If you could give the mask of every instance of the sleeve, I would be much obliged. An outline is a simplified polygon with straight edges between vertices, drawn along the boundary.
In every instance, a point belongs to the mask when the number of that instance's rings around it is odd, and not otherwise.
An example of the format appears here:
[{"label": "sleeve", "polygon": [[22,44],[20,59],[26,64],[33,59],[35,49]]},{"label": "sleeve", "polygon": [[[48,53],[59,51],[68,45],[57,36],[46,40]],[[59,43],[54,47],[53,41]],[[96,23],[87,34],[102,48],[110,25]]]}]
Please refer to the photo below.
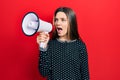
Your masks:
[{"label": "sleeve", "polygon": [[46,77],[50,74],[51,70],[51,63],[50,52],[50,48],[48,46],[46,49],[42,49],[40,48],[39,61],[39,70],[42,76],[45,77]]},{"label": "sleeve", "polygon": [[80,68],[82,80],[89,80],[89,74],[88,61],[88,57],[87,50],[85,44],[83,44],[80,54],[81,54],[81,68]]}]

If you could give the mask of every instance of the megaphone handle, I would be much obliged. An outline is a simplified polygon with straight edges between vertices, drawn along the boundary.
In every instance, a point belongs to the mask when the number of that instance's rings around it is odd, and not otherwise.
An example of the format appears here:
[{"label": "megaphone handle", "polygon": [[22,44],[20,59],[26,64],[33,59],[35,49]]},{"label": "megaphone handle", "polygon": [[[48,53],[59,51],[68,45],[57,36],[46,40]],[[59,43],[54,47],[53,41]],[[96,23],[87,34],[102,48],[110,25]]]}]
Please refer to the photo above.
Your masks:
[{"label": "megaphone handle", "polygon": [[46,43],[41,42],[40,45],[41,48],[44,48],[45,44]]},{"label": "megaphone handle", "polygon": [[[45,44],[46,43],[41,42],[40,44],[40,48],[44,48]],[[46,32],[44,33],[48,34],[48,32]]]}]

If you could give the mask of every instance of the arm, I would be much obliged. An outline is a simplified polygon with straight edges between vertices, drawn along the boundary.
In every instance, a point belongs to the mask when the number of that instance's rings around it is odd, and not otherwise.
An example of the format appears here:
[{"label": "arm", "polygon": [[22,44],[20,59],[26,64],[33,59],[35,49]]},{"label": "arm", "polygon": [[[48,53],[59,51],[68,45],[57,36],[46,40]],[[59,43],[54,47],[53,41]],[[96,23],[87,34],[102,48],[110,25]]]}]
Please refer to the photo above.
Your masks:
[{"label": "arm", "polygon": [[88,57],[87,50],[85,44],[83,44],[81,52],[80,51],[81,57],[81,61],[82,59],[81,66],[80,70],[81,72],[82,80],[89,80],[89,75],[88,62]]},{"label": "arm", "polygon": [[[50,48],[48,48],[48,43],[50,38],[48,33],[47,35],[45,32],[40,32],[38,36],[37,37],[37,42],[40,48],[39,61],[39,70],[41,74],[41,75],[45,77],[46,75],[47,77],[50,72],[50,63],[51,65],[50,60]],[[40,46],[41,43],[44,43],[44,46]]]},{"label": "arm", "polygon": [[48,48],[44,49],[41,48],[40,50],[39,61],[39,70],[42,76],[45,77],[49,75],[51,70],[50,71],[51,66],[49,65],[51,65],[50,61],[51,63],[50,58],[50,52],[49,48],[47,49]]}]

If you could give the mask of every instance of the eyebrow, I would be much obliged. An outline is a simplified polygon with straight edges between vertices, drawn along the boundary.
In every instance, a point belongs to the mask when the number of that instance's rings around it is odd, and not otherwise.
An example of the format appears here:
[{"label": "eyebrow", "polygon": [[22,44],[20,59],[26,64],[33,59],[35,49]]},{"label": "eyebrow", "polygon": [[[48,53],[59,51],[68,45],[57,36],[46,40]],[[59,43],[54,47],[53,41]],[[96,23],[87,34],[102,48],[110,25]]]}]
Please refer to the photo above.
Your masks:
[{"label": "eyebrow", "polygon": [[[67,18],[61,18],[59,19],[63,19],[67,20]],[[53,19],[57,19],[59,18],[55,18]]]}]

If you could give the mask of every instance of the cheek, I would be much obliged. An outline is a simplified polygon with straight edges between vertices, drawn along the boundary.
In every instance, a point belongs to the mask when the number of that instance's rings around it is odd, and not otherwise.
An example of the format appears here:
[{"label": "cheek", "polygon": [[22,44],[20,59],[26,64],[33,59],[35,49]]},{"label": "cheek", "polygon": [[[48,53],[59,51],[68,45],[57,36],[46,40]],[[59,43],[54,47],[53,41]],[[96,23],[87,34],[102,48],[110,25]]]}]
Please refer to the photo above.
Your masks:
[{"label": "cheek", "polygon": [[68,27],[66,25],[64,28],[64,33],[67,33],[68,31]]},{"label": "cheek", "polygon": [[66,29],[67,31],[68,27],[68,23],[64,23],[63,27],[64,25],[64,29]]}]

